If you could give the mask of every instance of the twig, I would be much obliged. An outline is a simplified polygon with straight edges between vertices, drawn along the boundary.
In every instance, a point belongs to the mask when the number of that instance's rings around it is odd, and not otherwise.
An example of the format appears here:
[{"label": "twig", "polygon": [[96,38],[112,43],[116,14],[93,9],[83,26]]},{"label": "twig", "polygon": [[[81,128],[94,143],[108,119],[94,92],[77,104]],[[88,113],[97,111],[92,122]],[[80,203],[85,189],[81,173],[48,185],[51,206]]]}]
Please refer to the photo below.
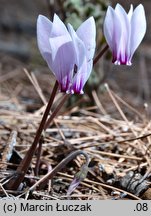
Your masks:
[{"label": "twig", "polygon": [[144,159],[140,157],[131,156],[123,155],[113,153],[101,151],[99,151],[91,149],[85,148],[88,152],[89,151],[90,154],[92,151],[92,154],[97,153],[101,155],[104,155],[112,157],[123,158],[132,160],[141,161]]},{"label": "twig", "polygon": [[0,182],[0,187],[6,196],[8,199],[9,197],[9,196],[7,192],[4,188],[2,184]]},{"label": "twig", "polygon": [[136,133],[131,126],[130,123],[125,115],[117,102],[112,93],[107,83],[106,82],[105,86],[109,95],[113,102],[115,106],[119,112],[123,119],[124,119],[128,126],[136,137],[137,137],[137,134]]},{"label": "twig", "polygon": [[134,108],[129,104],[126,102],[121,98],[114,92],[110,89],[110,90],[116,99],[120,101],[122,104],[126,106],[135,113],[143,120],[144,120],[142,114]]},{"label": "twig", "polygon": [[13,149],[16,143],[17,133],[16,131],[12,131],[6,144],[5,148],[4,148],[2,157],[1,161],[2,165],[0,165],[1,169],[6,169],[7,167],[7,163],[9,160],[12,154]]},{"label": "twig", "polygon": [[38,83],[36,78],[34,74],[32,72],[31,76],[30,74],[25,67],[24,69],[23,69],[25,73],[33,85],[41,99],[44,104],[47,104],[47,102],[43,94],[42,95],[42,91],[39,85],[39,83]]},{"label": "twig", "polygon": [[119,143],[129,142],[139,140],[139,139],[143,139],[149,136],[151,136],[151,133],[150,133],[148,134],[147,134],[140,136],[129,139],[127,139],[120,141],[116,141]]},{"label": "twig", "polygon": [[99,99],[95,90],[93,92],[92,90],[92,95],[96,104],[101,112],[102,112],[103,115],[107,115],[107,113],[105,109],[103,107]]}]

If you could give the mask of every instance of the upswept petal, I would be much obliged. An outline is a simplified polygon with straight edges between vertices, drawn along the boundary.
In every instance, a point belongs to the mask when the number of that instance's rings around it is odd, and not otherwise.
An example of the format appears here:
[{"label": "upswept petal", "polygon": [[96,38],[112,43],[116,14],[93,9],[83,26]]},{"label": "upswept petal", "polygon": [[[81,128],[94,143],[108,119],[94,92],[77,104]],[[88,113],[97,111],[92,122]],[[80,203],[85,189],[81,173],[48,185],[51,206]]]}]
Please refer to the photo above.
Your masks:
[{"label": "upswept petal", "polygon": [[72,39],[73,44],[75,51],[76,56],[75,61],[76,67],[77,65],[77,71],[80,68],[83,62],[86,55],[86,51],[85,46],[83,42],[77,35],[73,28],[69,23],[68,25],[68,29]]},{"label": "upswept petal", "polygon": [[131,59],[135,51],[141,42],[146,32],[146,21],[144,8],[142,4],[141,4],[139,5],[138,5],[134,11],[134,12],[131,19],[131,27],[132,31],[130,44],[131,52]]},{"label": "upswept petal", "polygon": [[63,35],[69,35],[69,34],[65,25],[64,24],[56,14],[54,14],[53,23],[53,27],[51,33],[51,37],[55,37]]},{"label": "upswept petal", "polygon": [[76,32],[74,30],[72,26],[70,25],[68,25],[69,32],[72,38],[77,56],[77,64],[78,68],[77,73],[74,74],[73,80],[73,84],[71,87],[71,93],[78,93],[82,94],[83,92],[83,88],[85,84],[89,77],[92,70],[93,62],[92,60],[94,55],[95,46],[96,46],[95,42],[96,32],[95,26],[94,19],[91,17],[82,24],[81,25]]},{"label": "upswept petal", "polygon": [[73,71],[75,60],[75,52],[72,41],[67,39],[65,35],[63,35],[63,36],[51,38],[49,39],[51,50],[52,54],[53,52],[53,57],[50,62],[49,60],[47,63],[50,64],[50,68],[51,68],[53,72],[61,86],[61,91],[65,91],[70,89],[69,88],[71,85],[71,83],[73,75]]},{"label": "upswept petal", "polygon": [[82,40],[85,45],[86,49],[86,53],[87,59],[88,61],[93,58],[95,50],[96,44],[96,29],[95,22],[93,17],[88,18],[85,22],[83,22],[77,30],[76,32],[79,38]]},{"label": "upswept petal", "polygon": [[63,46],[62,45],[66,44],[70,42],[71,47],[72,45],[72,50],[73,48],[72,40],[69,34],[67,35],[63,35],[55,37],[53,37],[49,38],[49,43],[50,49],[52,60],[53,62],[55,58],[59,48]]},{"label": "upswept petal", "polygon": [[119,20],[119,18],[115,12],[112,7],[109,6],[107,10],[107,11],[104,22],[103,29],[106,40],[109,46],[112,51],[113,55],[113,62],[115,62],[118,58],[119,60],[119,52],[118,54],[119,47],[119,43],[121,39],[122,32],[122,28],[121,23]]},{"label": "upswept petal", "polygon": [[114,24],[113,20],[114,14],[115,13],[113,9],[109,6],[107,10],[106,15],[104,21],[103,29],[104,35],[109,46],[110,46],[111,50],[113,50],[113,38],[114,28]]},{"label": "upswept petal", "polygon": [[[81,73],[82,83],[81,81],[82,85],[82,90],[83,92],[83,88],[89,77],[92,71],[93,65],[93,60],[89,60],[87,63],[87,67],[84,66],[83,69],[81,67]],[[88,69],[87,70],[87,71],[84,70]]]},{"label": "upswept petal", "polygon": [[120,58],[121,62],[126,63],[127,61],[127,57],[129,52],[130,34],[131,29],[130,26],[130,22],[128,18],[128,16],[126,12],[120,4],[117,4],[115,8],[115,13],[117,14],[119,21],[120,23],[121,21],[122,29],[121,40],[119,41],[118,50],[118,55],[117,53],[118,57],[120,54]]},{"label": "upswept petal", "polygon": [[47,52],[47,56],[49,52],[50,54],[50,50],[49,37],[51,36],[52,26],[52,22],[44,16],[40,15],[39,14],[37,21],[37,39],[38,45],[40,52],[44,59],[45,59],[46,54]]},{"label": "upswept petal", "polygon": [[131,3],[130,8],[130,9],[128,13],[128,17],[129,21],[130,21],[133,14],[133,5]]},{"label": "upswept petal", "polygon": [[77,74],[76,73],[73,80],[73,84],[71,88],[71,92],[74,93],[83,94],[84,92],[83,93],[83,88],[89,77],[91,73],[93,66],[93,60],[90,60],[88,63],[86,57],[82,65]]}]

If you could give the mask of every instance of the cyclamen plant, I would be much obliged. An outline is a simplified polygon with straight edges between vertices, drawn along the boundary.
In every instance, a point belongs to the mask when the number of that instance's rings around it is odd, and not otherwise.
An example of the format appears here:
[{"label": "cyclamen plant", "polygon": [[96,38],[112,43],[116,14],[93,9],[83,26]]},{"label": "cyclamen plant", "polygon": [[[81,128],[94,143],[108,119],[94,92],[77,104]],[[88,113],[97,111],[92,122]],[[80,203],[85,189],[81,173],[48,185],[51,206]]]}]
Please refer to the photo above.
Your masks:
[{"label": "cyclamen plant", "polygon": [[[88,18],[76,31],[73,29],[72,25],[68,24],[67,28],[57,15],[55,13],[53,21],[52,23],[46,16],[39,15],[37,22],[37,36],[38,46],[41,54],[56,78],[56,82],[40,124],[33,142],[17,170],[15,178],[10,180],[6,187],[9,189],[17,189],[22,181],[27,171],[38,144],[40,145],[41,136],[43,131],[46,130],[60,109],[67,98],[66,96],[70,94],[82,94],[84,86],[90,75],[93,67],[110,46],[113,56],[113,63],[118,65],[122,64],[127,65],[131,65],[132,57],[134,53],[144,37],[146,30],[146,21],[144,9],[141,3],[133,12],[133,6],[130,7],[130,10],[127,14],[121,5],[117,4],[115,9],[109,6],[105,17],[103,28],[105,37],[108,44],[105,47],[93,60],[96,44],[95,40],[96,36],[96,31],[95,22],[93,17]],[[85,177],[88,171],[89,157],[85,152],[79,150],[72,153],[55,167],[53,170],[33,185],[30,189],[33,190],[37,185],[44,184],[48,179],[52,178],[55,173],[59,171],[71,160],[79,154],[83,154],[86,159],[86,163],[82,167],[80,172],[75,177],[68,190],[68,195],[74,190]],[[59,104],[49,118],[48,117],[50,113],[51,106],[55,97],[58,87],[65,95]]]}]

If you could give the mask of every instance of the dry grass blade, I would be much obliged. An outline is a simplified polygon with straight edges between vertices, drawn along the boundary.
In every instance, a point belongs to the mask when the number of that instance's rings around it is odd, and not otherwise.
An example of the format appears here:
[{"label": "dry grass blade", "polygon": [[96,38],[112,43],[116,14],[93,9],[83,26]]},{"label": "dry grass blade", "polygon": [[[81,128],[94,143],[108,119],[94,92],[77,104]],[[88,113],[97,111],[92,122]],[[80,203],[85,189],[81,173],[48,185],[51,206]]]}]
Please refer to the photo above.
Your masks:
[{"label": "dry grass blade", "polygon": [[107,115],[107,113],[105,109],[104,110],[103,106],[100,101],[96,93],[97,92],[93,90],[92,93],[93,99],[94,97],[95,102],[98,107],[100,111],[103,115]]},{"label": "dry grass blade", "polygon": [[29,72],[25,67],[24,70],[24,71],[27,76],[33,85],[39,96],[44,104],[45,106],[47,103],[47,102],[43,94],[38,82],[34,74],[32,73],[31,72],[31,76]]},{"label": "dry grass blade", "polygon": [[111,98],[113,102],[120,114],[124,121],[126,122],[128,126],[136,137],[137,135],[135,131],[134,131],[130,123],[122,110],[114,97],[107,83],[106,82],[105,86],[107,90],[109,95]]}]

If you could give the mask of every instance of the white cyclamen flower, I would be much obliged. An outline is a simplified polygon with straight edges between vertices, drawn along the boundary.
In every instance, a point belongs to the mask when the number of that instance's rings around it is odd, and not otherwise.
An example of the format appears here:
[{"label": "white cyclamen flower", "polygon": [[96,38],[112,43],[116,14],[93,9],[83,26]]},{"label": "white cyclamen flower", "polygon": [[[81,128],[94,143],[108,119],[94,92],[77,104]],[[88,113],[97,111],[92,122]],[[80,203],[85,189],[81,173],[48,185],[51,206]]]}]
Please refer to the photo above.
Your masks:
[{"label": "white cyclamen flower", "polygon": [[41,53],[43,57],[47,63],[49,67],[54,74],[59,84],[60,90],[61,92],[72,93],[76,93],[78,94],[83,93],[83,88],[91,73],[93,64],[93,58],[95,50],[96,42],[95,43],[96,31],[95,22],[93,17],[88,18],[86,21],[81,24],[79,28],[75,31],[72,26],[68,24],[67,28],[57,15],[55,14],[52,22],[44,16],[40,15],[38,16],[37,25],[37,36],[38,46]]},{"label": "white cyclamen flower", "polygon": [[106,40],[112,52],[113,58],[113,63],[116,64],[131,65],[131,61],[134,53],[141,42],[146,32],[146,19],[143,5],[141,4],[136,7],[134,11],[133,10],[133,6],[132,4],[128,13],[126,13],[126,12],[120,4],[117,4],[114,10],[111,6],[109,6],[105,17],[103,29]]}]

